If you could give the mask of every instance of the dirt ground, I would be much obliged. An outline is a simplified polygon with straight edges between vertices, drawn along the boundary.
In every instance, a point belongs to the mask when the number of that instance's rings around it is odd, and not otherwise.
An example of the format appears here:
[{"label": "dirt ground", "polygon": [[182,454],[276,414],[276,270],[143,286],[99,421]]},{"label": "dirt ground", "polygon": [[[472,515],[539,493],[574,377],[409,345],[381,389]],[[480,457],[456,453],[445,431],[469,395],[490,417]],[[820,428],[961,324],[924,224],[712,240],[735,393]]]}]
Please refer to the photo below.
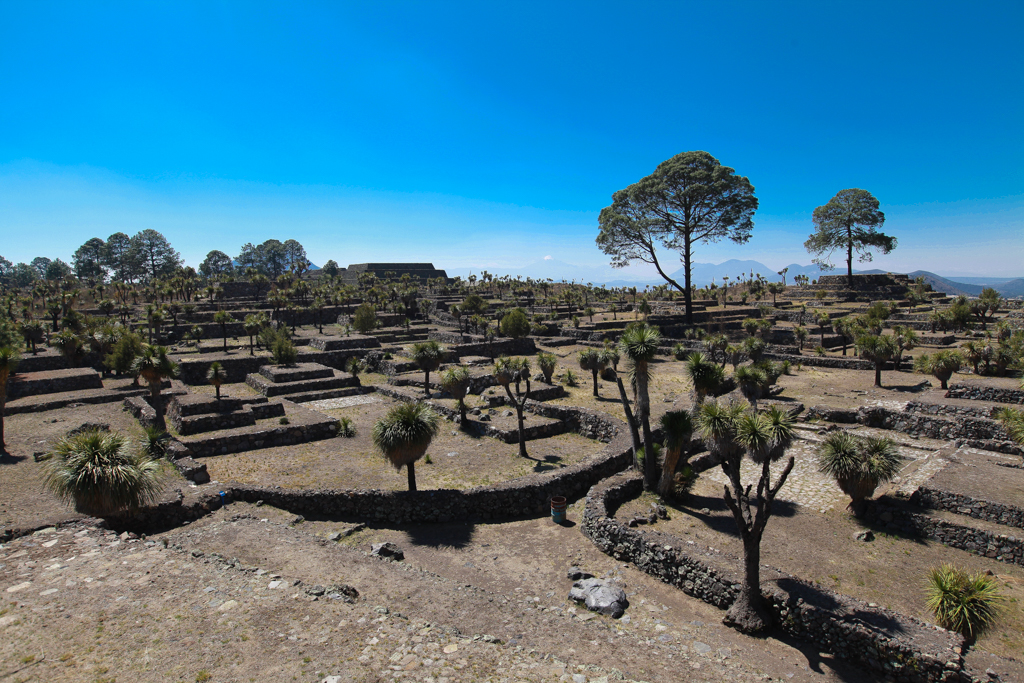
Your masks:
[{"label": "dirt ground", "polygon": [[[370,437],[373,425],[398,401],[384,397],[377,397],[375,402],[324,412],[335,418],[348,417],[355,426],[356,436],[212,457],[203,459],[213,480],[265,485],[277,485],[287,488],[324,488],[343,489],[360,488],[403,489],[407,487],[405,470],[398,472],[375,450]],[[492,484],[528,474],[567,466],[598,453],[604,445],[575,434],[564,434],[551,438],[527,442],[529,459],[519,457],[517,444],[506,444],[498,439],[469,435],[452,422],[442,419],[440,431],[427,450],[431,463],[421,459],[416,468],[418,489],[461,488]]]},{"label": "dirt ground", "polygon": [[[292,516],[270,508],[234,504],[197,523],[141,541],[88,529],[46,530],[0,548],[4,579],[0,610],[2,672],[15,681],[319,681],[334,675],[342,681],[519,682],[640,680],[647,681],[867,681],[859,672],[805,648],[773,639],[748,639],[719,624],[721,613],[602,555],[573,527],[560,527],[543,520],[484,526],[452,525],[404,530],[364,530],[337,544],[324,540],[331,523],[286,524]],[[617,578],[631,597],[626,619],[613,620],[586,612],[565,600],[570,584],[564,570],[577,563],[595,574]],[[399,543],[407,555],[403,563],[384,562],[366,555],[370,542],[386,539]],[[354,604],[308,593],[333,584],[353,585],[360,593]]]},{"label": "dirt ground", "polygon": [[[976,647],[1003,656],[1024,660],[1024,568],[944,546],[934,541],[905,537],[865,523],[853,517],[840,505],[824,512],[787,500],[784,486],[761,544],[763,563],[837,591],[927,621],[933,620],[926,604],[925,582],[928,571],[944,562],[952,562],[972,572],[991,572],[997,576],[1005,601],[996,626],[978,640]],[[654,527],[659,531],[671,533],[737,556],[742,555],[742,545],[738,538],[734,520],[723,499],[721,485],[707,477],[700,477],[684,503],[670,506],[670,520],[658,520]],[[648,512],[656,497],[646,494],[620,508],[616,516],[623,521]],[[875,540],[871,542],[856,540],[854,535],[866,529],[874,530]],[[966,521],[959,516],[949,515],[951,521],[963,525]]]}]

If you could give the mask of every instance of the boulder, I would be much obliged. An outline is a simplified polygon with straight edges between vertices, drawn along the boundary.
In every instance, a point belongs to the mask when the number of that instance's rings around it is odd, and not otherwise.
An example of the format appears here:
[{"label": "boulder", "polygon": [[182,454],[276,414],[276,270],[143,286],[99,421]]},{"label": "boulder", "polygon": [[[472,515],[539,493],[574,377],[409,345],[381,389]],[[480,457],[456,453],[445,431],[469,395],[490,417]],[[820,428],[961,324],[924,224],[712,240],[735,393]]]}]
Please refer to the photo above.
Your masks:
[{"label": "boulder", "polygon": [[617,619],[622,616],[629,603],[625,592],[618,586],[605,580],[596,578],[587,578],[575,581],[568,597],[572,600],[584,603],[588,609]]},{"label": "boulder", "polygon": [[404,559],[404,552],[398,546],[391,542],[376,543],[371,545],[371,555],[388,560],[400,561]]}]

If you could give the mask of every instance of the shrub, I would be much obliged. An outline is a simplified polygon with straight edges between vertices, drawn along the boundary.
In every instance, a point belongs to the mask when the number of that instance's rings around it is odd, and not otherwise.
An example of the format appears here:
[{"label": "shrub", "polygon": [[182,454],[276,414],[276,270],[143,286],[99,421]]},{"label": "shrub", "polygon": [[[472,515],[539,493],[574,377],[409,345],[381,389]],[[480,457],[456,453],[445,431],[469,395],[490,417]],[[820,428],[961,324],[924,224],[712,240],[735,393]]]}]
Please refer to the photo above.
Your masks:
[{"label": "shrub", "polygon": [[527,336],[530,332],[530,323],[525,312],[522,308],[517,308],[504,315],[500,322],[500,331],[503,336],[515,339]]},{"label": "shrub", "polygon": [[54,448],[52,456],[46,463],[43,478],[45,488],[65,504],[73,504],[77,511],[94,516],[104,517],[140,507],[154,500],[160,491],[165,470],[160,460],[151,458],[144,448],[139,448],[121,433],[91,430],[62,438]]},{"label": "shrub", "polygon": [[970,575],[965,571],[950,564],[944,564],[929,572],[927,583],[927,604],[941,626],[958,632],[968,638],[974,638],[994,622],[998,606],[1003,600],[997,589],[996,581],[994,577],[981,573]]},{"label": "shrub", "polygon": [[340,426],[339,433],[341,437],[350,438],[356,436],[356,429],[354,424],[350,418],[346,417],[342,417],[340,420]]},{"label": "shrub", "polygon": [[567,369],[563,378],[565,385],[570,387],[574,387],[578,386],[579,380],[578,375],[571,370],[572,369]]},{"label": "shrub", "polygon": [[272,330],[272,334],[268,335],[266,340],[274,363],[278,365],[289,365],[294,363],[297,357],[297,352],[286,328],[282,326],[279,330]]},{"label": "shrub", "polygon": [[537,358],[538,366],[542,373],[546,383],[551,384],[552,380],[552,376],[557,364],[557,358],[554,354],[547,352],[539,352]]},{"label": "shrub", "polygon": [[377,327],[378,321],[375,310],[369,303],[363,303],[357,308],[353,317],[352,326],[358,331],[364,335]]}]

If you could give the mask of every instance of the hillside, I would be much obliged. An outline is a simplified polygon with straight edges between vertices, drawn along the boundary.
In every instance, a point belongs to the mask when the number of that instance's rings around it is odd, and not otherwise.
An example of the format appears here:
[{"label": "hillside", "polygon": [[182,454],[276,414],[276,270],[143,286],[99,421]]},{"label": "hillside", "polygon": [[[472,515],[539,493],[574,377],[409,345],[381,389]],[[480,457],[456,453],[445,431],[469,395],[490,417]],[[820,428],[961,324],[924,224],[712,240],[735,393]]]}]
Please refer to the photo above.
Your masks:
[{"label": "hillside", "polygon": [[912,280],[922,276],[926,284],[930,284],[934,291],[941,292],[953,296],[965,295],[968,296],[976,296],[980,295],[984,287],[980,285],[974,285],[952,281],[930,272],[921,270],[918,270],[907,274]]}]

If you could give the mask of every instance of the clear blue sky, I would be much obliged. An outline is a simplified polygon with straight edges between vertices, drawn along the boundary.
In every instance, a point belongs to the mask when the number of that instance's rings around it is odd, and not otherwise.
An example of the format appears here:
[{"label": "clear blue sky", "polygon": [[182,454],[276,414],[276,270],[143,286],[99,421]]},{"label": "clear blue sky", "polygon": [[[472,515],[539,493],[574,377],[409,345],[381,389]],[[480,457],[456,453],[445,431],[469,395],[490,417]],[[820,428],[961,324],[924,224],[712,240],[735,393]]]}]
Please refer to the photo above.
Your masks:
[{"label": "clear blue sky", "polygon": [[810,260],[801,245],[811,231],[810,212],[843,188],[862,187],[877,195],[901,246],[874,266],[894,270],[928,269],[943,273],[1024,276],[1024,2],[981,3],[821,2],[480,3],[0,2],[0,254],[15,262],[41,255],[66,258],[87,238],[150,228],[161,230],[193,266],[212,248],[235,255],[243,242],[296,238],[315,262],[432,261],[443,267],[515,267],[549,257],[583,266],[608,263],[594,245],[598,213],[616,191],[650,173],[659,162],[685,150],[706,150],[751,179],[761,202],[751,243],[700,248],[695,260],[757,259],[773,267]]}]

